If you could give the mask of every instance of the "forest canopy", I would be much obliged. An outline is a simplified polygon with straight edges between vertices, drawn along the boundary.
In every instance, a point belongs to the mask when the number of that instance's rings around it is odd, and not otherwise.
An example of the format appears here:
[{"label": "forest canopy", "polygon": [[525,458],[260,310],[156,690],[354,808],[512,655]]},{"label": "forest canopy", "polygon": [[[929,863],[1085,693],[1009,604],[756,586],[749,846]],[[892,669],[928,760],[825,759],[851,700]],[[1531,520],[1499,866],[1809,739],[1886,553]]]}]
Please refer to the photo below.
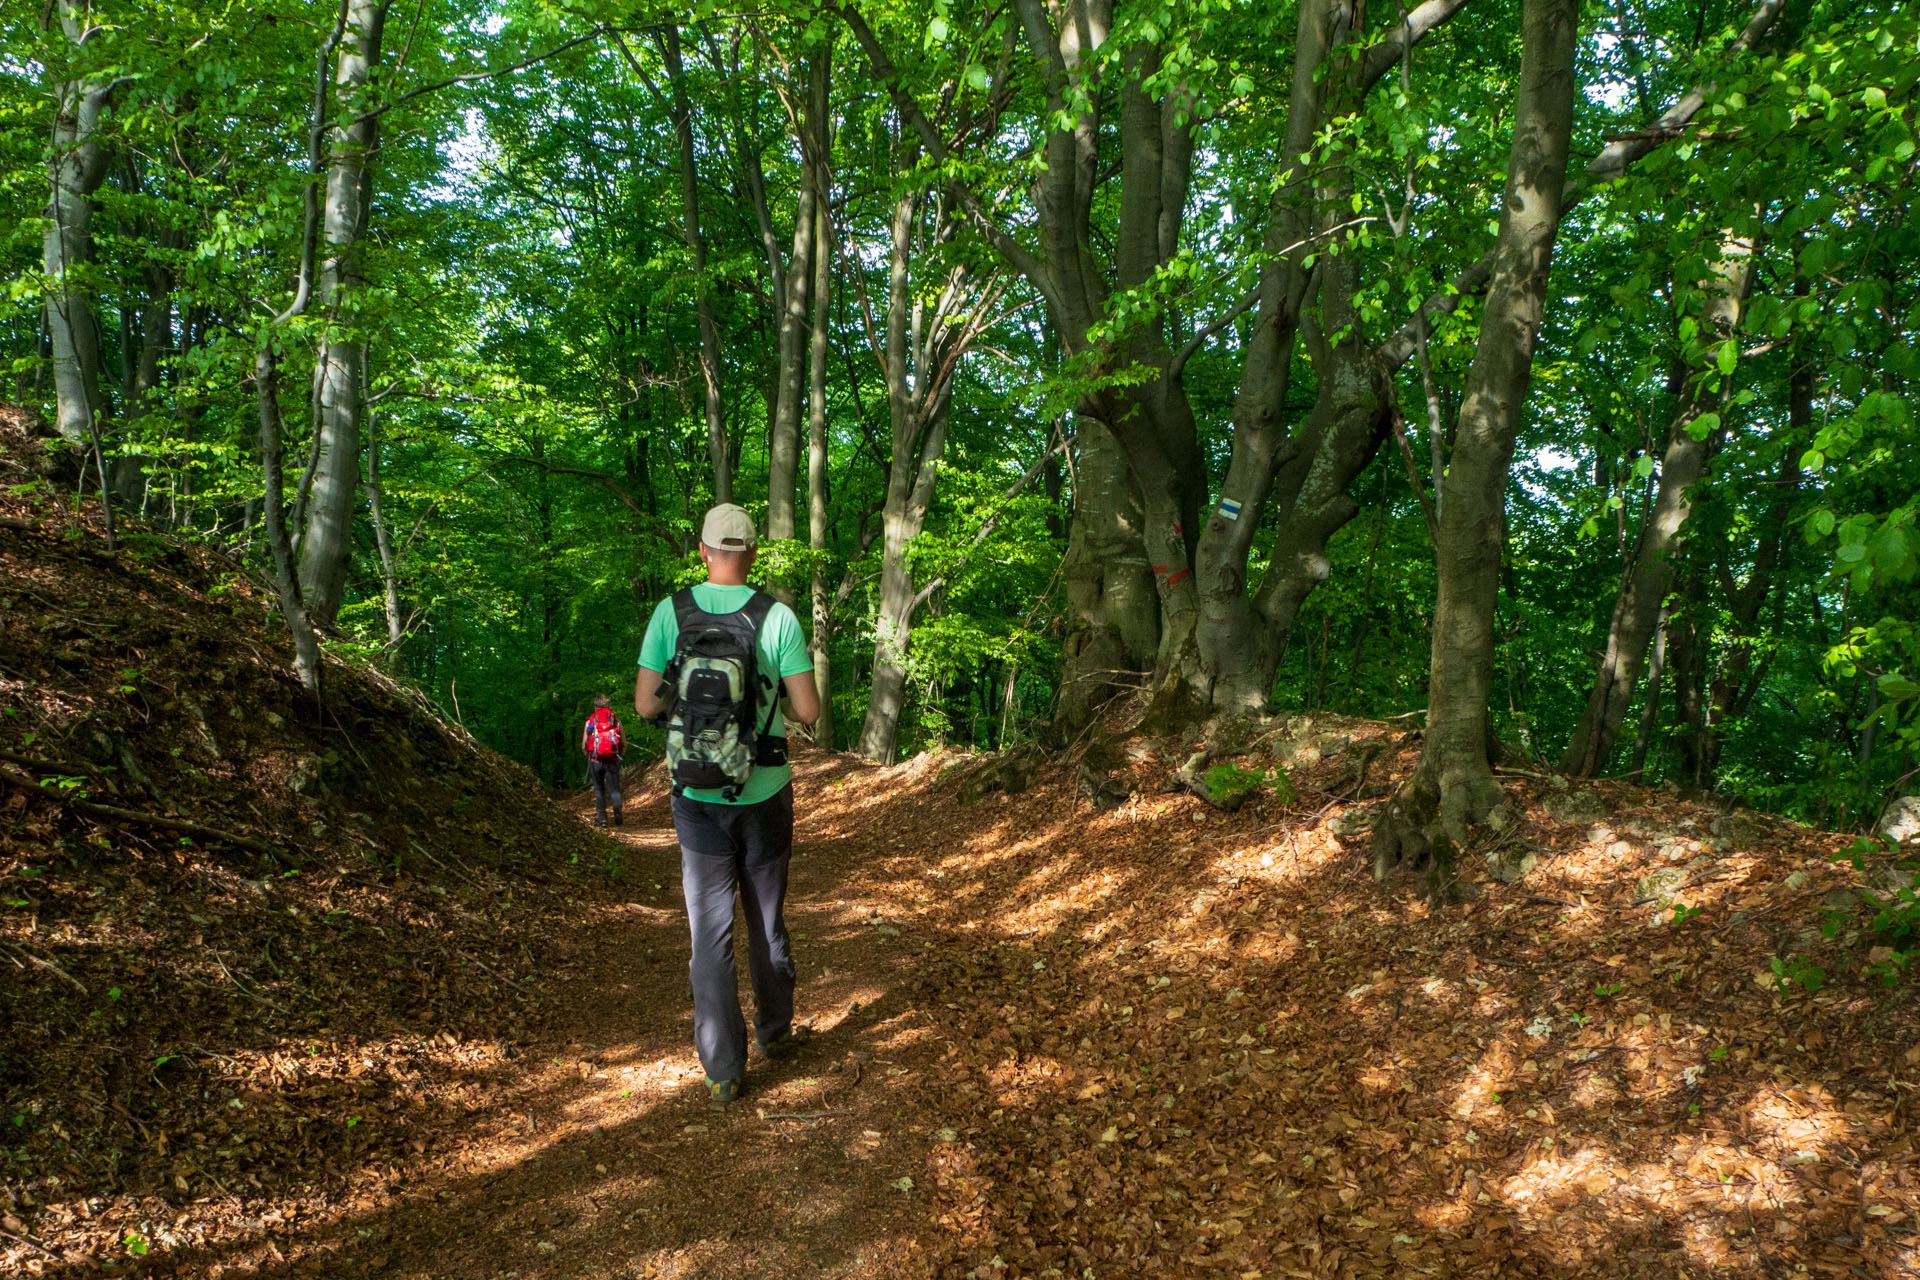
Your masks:
[{"label": "forest canopy", "polygon": [[935,746],[1065,742],[1119,708],[1158,729],[1278,708],[1424,718],[1424,757],[1383,837],[1397,858],[1490,816],[1492,760],[1706,790],[1832,826],[1864,825],[1912,783],[1920,740],[1920,432],[1914,424],[1920,252],[1912,211],[1920,14],[1891,0],[1264,2],[775,3],[750,9],[480,0],[49,0],[0,12],[0,396],[37,409],[70,450],[66,483],[122,519],[219,545],[275,585],[291,669],[322,698],[325,649],[388,665],[488,742],[557,784],[578,779],[577,726],[596,692],[622,699],[652,604],[699,574],[697,528],[710,503],[741,502],[761,524],[760,578],[803,616],[828,707],[819,738],[879,760]]}]

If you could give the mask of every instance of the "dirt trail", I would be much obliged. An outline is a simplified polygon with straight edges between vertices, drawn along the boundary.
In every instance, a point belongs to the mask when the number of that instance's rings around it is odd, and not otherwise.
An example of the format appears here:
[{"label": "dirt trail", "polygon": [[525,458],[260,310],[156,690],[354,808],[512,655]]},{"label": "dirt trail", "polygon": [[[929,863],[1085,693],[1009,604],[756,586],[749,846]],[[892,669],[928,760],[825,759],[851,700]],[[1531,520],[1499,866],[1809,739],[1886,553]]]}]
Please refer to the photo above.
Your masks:
[{"label": "dirt trail", "polygon": [[[728,1107],[707,1100],[692,1039],[686,972],[689,945],[680,893],[678,852],[665,795],[656,788],[628,798],[625,825],[607,832],[621,844],[624,876],[612,890],[576,901],[575,935],[560,947],[573,962],[547,997],[562,1008],[522,1068],[495,1082],[503,1123],[491,1141],[470,1144],[457,1161],[464,1174],[399,1200],[343,1234],[325,1269],[397,1277],[703,1277],[894,1277],[924,1273],[913,1200],[894,1183],[919,1166],[898,1089],[912,1074],[901,1052],[903,950],[876,946],[873,920],[893,910],[884,883],[869,878],[857,852],[820,836],[805,810],[800,816],[788,909],[800,973],[799,1016],[816,1030],[812,1042],[790,1061],[751,1060],[743,1099]],[[850,767],[815,755],[798,766],[802,794],[819,794]]]},{"label": "dirt trail", "polygon": [[[1374,742],[1378,787],[1410,767],[1416,750],[1383,725],[1310,723],[1291,751],[1294,795],[1261,794],[1231,818],[1160,787],[1183,748],[1148,743],[1132,765],[1127,802],[1101,811],[1056,767],[1024,794],[959,803],[961,759],[926,757],[889,769],[803,754],[789,912],[811,1045],[793,1061],[752,1061],[740,1103],[710,1104],[691,1045],[686,932],[667,800],[657,787],[629,797],[627,820],[556,876],[483,875],[469,890],[339,877],[298,900],[309,917],[357,883],[460,929],[429,1008],[465,1035],[364,1007],[366,1024],[250,1047],[238,1033],[202,1066],[129,1091],[128,1133],[150,1149],[138,1167],[44,1177],[1,1223],[0,1264],[43,1275],[338,1276],[528,1280],[1235,1277],[1876,1277],[1920,1274],[1920,1203],[1907,1078],[1920,1060],[1920,1009],[1873,980],[1859,929],[1871,877],[1826,860],[1841,838],[1607,783],[1573,789],[1513,780],[1511,841],[1541,858],[1520,884],[1485,879],[1486,849],[1465,860],[1470,902],[1438,911],[1404,883],[1376,886],[1367,874],[1353,752]],[[1769,959],[1799,951],[1817,955],[1832,977],[1819,994],[1774,989]],[[357,926],[367,991],[398,915]],[[1817,923],[1849,911],[1856,929],[1824,944]],[[620,876],[586,864],[617,852]]]}]

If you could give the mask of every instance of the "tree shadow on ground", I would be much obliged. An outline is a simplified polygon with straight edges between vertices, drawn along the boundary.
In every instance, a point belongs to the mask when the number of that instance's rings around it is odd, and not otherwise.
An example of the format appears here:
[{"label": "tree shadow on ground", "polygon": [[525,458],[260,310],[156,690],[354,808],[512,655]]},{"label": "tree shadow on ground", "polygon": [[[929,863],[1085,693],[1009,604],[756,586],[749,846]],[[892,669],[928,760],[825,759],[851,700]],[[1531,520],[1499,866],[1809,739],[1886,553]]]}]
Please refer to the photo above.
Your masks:
[{"label": "tree shadow on ground", "polygon": [[[802,970],[802,1009],[816,1035],[792,1060],[753,1063],[747,1096],[730,1108],[709,1103],[692,1049],[684,914],[679,907],[678,858],[662,796],[644,793],[630,801],[620,838],[628,876],[619,890],[581,895],[554,950],[574,968],[572,983],[549,982],[541,1034],[514,1057],[491,1055],[460,1070],[437,1064],[435,1089],[406,1115],[354,1101],[359,1132],[395,1125],[423,1140],[425,1151],[339,1149],[321,1166],[286,1173],[321,1183],[293,1216],[259,1197],[150,1202],[135,1230],[142,1257],[119,1250],[115,1274],[470,1276],[813,1276],[903,1274],[915,1271],[918,1246],[910,1195],[892,1185],[918,1165],[895,1121],[903,1050],[912,1048],[898,976],[911,959],[869,924],[890,909],[847,863],[804,839],[797,851],[789,914]],[[197,1246],[180,1226],[224,1216],[225,1239]],[[46,1275],[99,1274],[94,1261],[40,1259]],[[821,761],[811,772],[826,779],[848,767]]]}]

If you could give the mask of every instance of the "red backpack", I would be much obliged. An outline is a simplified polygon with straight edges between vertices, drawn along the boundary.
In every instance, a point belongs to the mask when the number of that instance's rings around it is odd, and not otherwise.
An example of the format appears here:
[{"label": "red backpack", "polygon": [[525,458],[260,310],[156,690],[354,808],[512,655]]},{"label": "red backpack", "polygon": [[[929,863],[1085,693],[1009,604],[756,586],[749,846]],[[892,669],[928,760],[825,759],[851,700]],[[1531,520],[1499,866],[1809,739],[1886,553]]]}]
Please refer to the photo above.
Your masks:
[{"label": "red backpack", "polygon": [[614,759],[624,754],[624,744],[622,731],[618,721],[609,708],[597,708],[588,721],[588,731],[593,755],[600,759]]}]

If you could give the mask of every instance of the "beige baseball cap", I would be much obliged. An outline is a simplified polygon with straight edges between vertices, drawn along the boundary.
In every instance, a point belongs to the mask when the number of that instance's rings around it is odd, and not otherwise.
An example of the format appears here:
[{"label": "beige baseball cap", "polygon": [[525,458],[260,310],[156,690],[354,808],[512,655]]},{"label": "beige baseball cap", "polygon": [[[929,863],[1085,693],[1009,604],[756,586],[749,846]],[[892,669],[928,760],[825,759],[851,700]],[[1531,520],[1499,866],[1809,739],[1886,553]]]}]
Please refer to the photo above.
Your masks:
[{"label": "beige baseball cap", "polygon": [[714,550],[733,551],[752,549],[757,545],[757,531],[752,517],[744,508],[733,504],[721,504],[713,507],[706,513],[700,537],[702,543]]}]

